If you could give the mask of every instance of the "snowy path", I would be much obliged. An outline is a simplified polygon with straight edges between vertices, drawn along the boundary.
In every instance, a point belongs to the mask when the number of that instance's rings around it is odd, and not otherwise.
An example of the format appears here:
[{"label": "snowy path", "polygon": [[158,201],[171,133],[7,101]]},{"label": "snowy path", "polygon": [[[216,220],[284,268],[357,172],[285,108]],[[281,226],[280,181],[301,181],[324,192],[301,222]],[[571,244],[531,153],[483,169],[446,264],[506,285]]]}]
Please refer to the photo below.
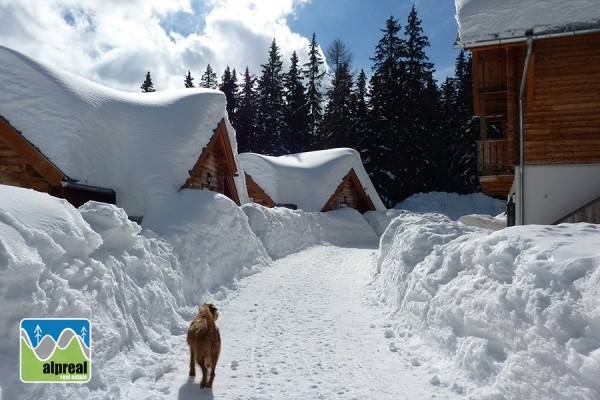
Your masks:
[{"label": "snowy path", "polygon": [[[381,312],[370,299],[375,294],[367,285],[375,250],[322,246],[312,248],[277,261],[263,272],[243,279],[240,283],[240,288],[219,304],[221,315],[219,322],[223,345],[213,390],[198,391],[198,379],[183,381],[179,389],[179,399],[391,399],[459,398],[457,394],[442,386],[435,386],[430,383],[431,374],[425,367],[411,365],[409,354],[400,350],[399,338],[394,338]],[[187,372],[183,363],[176,373],[183,377]]]}]

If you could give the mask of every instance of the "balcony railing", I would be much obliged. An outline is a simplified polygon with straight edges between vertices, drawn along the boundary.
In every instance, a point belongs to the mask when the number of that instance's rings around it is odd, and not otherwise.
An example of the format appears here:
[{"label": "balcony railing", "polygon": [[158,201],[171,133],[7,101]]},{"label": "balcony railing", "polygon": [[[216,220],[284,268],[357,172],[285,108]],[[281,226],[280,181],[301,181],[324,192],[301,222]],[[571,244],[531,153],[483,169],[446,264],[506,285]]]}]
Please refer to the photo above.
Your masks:
[{"label": "balcony railing", "polygon": [[506,140],[496,139],[498,140],[485,140],[477,141],[478,171],[480,175],[495,175],[512,173],[512,167],[509,162],[508,155],[508,141]]}]

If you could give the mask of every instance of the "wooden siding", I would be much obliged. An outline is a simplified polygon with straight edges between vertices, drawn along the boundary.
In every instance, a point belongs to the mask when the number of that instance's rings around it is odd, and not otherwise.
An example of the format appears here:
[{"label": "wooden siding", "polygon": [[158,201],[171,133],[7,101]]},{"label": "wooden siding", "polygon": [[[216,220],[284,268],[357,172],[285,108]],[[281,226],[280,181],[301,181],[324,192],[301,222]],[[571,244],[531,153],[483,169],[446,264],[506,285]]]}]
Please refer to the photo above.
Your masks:
[{"label": "wooden siding", "polygon": [[374,205],[366,193],[354,170],[352,168],[344,178],[341,183],[322,209],[323,212],[344,208],[353,208],[362,213],[375,209]]},{"label": "wooden siding", "polygon": [[481,176],[479,177],[480,185],[484,194],[488,195],[487,196],[499,198],[506,200],[507,197],[514,180],[514,174],[509,175],[495,175]]},{"label": "wooden siding", "polygon": [[237,173],[235,161],[225,122],[222,119],[206,147],[202,149],[202,153],[194,166],[189,172],[190,176],[181,188],[202,189],[207,189],[221,193],[233,200],[237,205],[241,204],[238,192],[235,184],[234,177]]},{"label": "wooden siding", "polygon": [[559,39],[534,41],[535,64],[532,73],[532,84],[528,91],[528,99],[524,117],[524,127],[526,135],[525,148],[525,164],[536,164],[565,163],[571,164],[600,162],[600,34]]},{"label": "wooden siding", "polygon": [[[600,33],[534,40],[527,79],[527,84],[524,101],[524,164],[563,164],[600,163]],[[506,175],[505,165],[512,166],[519,164],[519,143],[520,137],[519,114],[519,93],[526,55],[526,44],[522,42],[473,49],[474,108],[481,121],[478,155],[480,175]],[[484,193],[494,195],[485,188],[496,192],[499,186],[511,188],[505,184],[500,185],[493,179],[481,180]],[[507,142],[500,151],[506,162],[499,160],[498,143],[490,143],[489,139],[501,139]],[[490,137],[490,123],[501,127],[501,136]]]},{"label": "wooden siding", "polygon": [[600,222],[600,198],[594,200],[582,207],[567,215],[553,224],[568,223],[573,223],[586,222],[590,223],[599,224]]},{"label": "wooden siding", "polygon": [[249,196],[253,202],[269,208],[275,207],[276,205],[275,201],[258,185],[250,175],[245,174],[246,183]]},{"label": "wooden siding", "polygon": [[60,185],[65,176],[51,163],[30,143],[4,119],[0,116],[0,184],[4,184],[9,185],[32,189],[44,192],[49,192],[51,187]]}]

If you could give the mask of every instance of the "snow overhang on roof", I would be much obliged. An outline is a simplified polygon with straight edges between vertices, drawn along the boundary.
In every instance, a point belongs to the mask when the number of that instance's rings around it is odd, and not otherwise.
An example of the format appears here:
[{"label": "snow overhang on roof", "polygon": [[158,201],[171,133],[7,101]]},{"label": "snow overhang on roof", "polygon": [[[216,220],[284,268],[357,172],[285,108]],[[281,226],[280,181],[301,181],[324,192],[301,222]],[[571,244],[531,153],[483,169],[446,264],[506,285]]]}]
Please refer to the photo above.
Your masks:
[{"label": "snow overhang on roof", "polygon": [[348,148],[339,148],[274,157],[250,153],[243,153],[239,155],[244,172],[250,176],[277,204],[293,204],[306,211],[320,211],[339,186],[345,176],[353,169],[377,210],[386,210],[364,168],[359,154],[356,150]]},{"label": "snow overhang on roof", "polygon": [[[193,167],[221,121],[225,119],[234,154],[238,155],[235,132],[227,120],[225,95],[221,91],[206,89],[183,89],[145,93],[134,93],[118,91],[46,65],[8,48],[0,46],[0,113],[54,164],[69,177],[81,184],[115,189],[118,205],[125,209],[129,215],[143,215],[152,199],[179,190],[188,177],[188,171]],[[246,193],[245,183],[235,183],[240,193]]]},{"label": "snow overhang on roof", "polygon": [[600,5],[597,0],[455,0],[457,14],[456,18],[458,25],[458,38],[455,44],[456,48],[468,48],[489,45],[525,41],[528,35],[539,38],[585,34],[587,33],[600,32]]}]

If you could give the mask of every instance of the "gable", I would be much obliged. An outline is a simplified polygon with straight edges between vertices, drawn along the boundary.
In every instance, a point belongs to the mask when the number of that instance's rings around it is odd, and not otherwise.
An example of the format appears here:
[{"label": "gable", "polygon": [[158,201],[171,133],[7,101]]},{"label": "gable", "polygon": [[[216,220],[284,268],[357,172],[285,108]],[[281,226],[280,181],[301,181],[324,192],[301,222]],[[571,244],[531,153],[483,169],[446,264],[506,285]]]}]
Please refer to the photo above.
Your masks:
[{"label": "gable", "polygon": [[4,184],[39,190],[37,191],[49,192],[52,187],[60,186],[60,184],[66,177],[62,172],[43,155],[2,117],[0,117],[0,184]]},{"label": "gable", "polygon": [[222,119],[216,129],[208,144],[204,147],[198,160],[189,172],[189,176],[185,183],[181,186],[181,189],[187,188],[194,189],[206,189],[218,192],[228,197],[238,205],[241,205],[240,198],[234,179],[238,174],[231,142],[228,133],[224,118]]},{"label": "gable", "polygon": [[251,200],[252,201],[263,206],[271,208],[276,206],[275,202],[255,181],[250,175],[246,173],[245,175],[248,193]]},{"label": "gable", "polygon": [[344,178],[333,194],[322,209],[323,212],[329,211],[341,208],[353,208],[357,210],[361,213],[368,211],[374,211],[376,209],[372,201],[366,193],[353,167]]}]

